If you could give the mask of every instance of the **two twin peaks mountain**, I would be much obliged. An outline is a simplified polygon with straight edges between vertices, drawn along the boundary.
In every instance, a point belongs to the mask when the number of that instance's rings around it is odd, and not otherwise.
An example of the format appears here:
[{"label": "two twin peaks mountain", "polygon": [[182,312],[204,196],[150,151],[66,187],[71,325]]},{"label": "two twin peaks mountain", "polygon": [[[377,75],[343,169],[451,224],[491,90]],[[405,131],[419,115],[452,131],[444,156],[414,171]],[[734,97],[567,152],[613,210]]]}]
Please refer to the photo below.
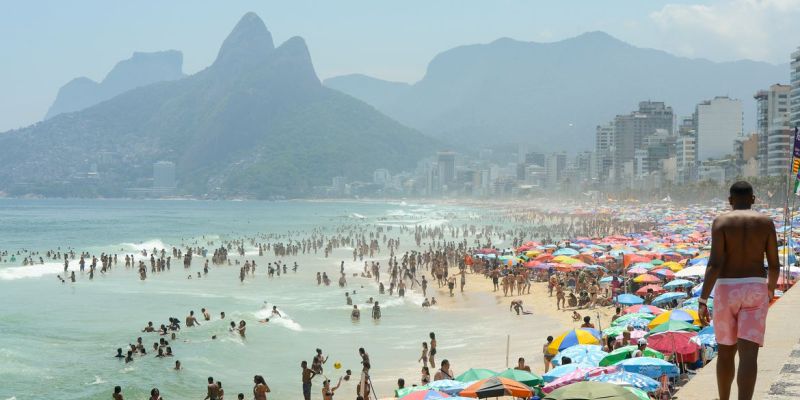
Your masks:
[{"label": "two twin peaks mountain", "polygon": [[[513,152],[512,144],[527,142],[530,150],[591,150],[596,126],[635,109],[639,100],[664,100],[680,115],[690,115],[698,102],[724,94],[744,102],[746,128],[756,110],[751,96],[758,90],[788,79],[788,67],[744,60],[722,63],[677,57],[661,51],[634,47],[599,31],[552,43],[523,42],[505,38],[486,44],[462,46],[440,53],[431,61],[423,78],[414,84],[390,82],[362,75],[350,75],[319,81],[303,38],[295,37],[275,48],[270,32],[258,16],[250,12],[243,17],[223,43],[213,65],[187,78],[181,71],[181,54],[174,51],[148,54],[139,53],[117,65],[101,83],[79,78],[62,88],[45,121],[29,127],[0,134],[0,147],[20,149],[0,156],[0,191],[46,194],[50,191],[79,195],[120,195],[125,188],[145,186],[155,160],[175,160],[182,192],[196,194],[219,192],[259,196],[307,194],[313,186],[329,184],[332,176],[367,179],[376,167],[395,171],[412,169],[419,159],[445,147],[468,151],[491,146]],[[96,163],[100,183],[80,185],[73,182]]]}]

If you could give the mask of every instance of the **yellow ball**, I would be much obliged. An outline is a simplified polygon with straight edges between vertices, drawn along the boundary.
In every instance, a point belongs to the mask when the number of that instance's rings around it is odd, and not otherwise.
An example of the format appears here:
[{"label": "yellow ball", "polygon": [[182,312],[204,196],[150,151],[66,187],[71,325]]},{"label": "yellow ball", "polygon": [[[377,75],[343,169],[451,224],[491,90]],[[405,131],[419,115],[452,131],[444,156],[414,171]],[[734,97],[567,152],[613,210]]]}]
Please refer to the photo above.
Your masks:
[{"label": "yellow ball", "polygon": [[334,368],[338,370],[338,368],[339,370],[342,366],[340,362],[335,362],[334,364]]}]

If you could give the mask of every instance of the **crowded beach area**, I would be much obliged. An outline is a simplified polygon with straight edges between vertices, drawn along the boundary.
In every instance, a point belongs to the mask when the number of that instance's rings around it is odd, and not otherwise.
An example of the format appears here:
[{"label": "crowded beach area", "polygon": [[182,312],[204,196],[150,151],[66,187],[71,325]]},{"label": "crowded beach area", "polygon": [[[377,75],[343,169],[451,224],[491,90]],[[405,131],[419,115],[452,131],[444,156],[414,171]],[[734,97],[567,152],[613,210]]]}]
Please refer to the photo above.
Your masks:
[{"label": "crowded beach area", "polygon": [[[27,349],[39,351],[41,356],[16,354],[0,341],[8,374],[18,385],[0,389],[0,399],[40,398],[25,376],[43,370],[38,380],[45,385],[76,362],[83,363],[72,384],[55,383],[67,398],[157,399],[379,399],[498,398],[543,399],[669,399],[718,353],[715,330],[697,314],[703,305],[713,313],[713,292],[705,305],[699,299],[710,254],[712,220],[731,208],[722,201],[708,205],[679,206],[668,203],[610,202],[606,204],[532,204],[522,201],[503,203],[392,205],[298,202],[279,206],[280,224],[219,212],[220,220],[196,224],[178,240],[137,242],[133,239],[123,246],[78,245],[50,237],[38,244],[31,242],[41,231],[6,242],[0,250],[0,284],[6,293],[31,299],[2,322],[2,331]],[[791,287],[800,271],[795,265],[797,246],[780,210],[756,208],[774,219],[782,265],[774,302]],[[160,203],[150,214],[165,217],[176,237],[184,229]],[[58,310],[44,322],[30,322],[22,315],[37,310]],[[31,329],[47,338],[41,340],[18,331]],[[153,224],[145,235],[164,237]],[[300,221],[312,208],[318,217]],[[115,204],[109,214],[120,214]]]}]

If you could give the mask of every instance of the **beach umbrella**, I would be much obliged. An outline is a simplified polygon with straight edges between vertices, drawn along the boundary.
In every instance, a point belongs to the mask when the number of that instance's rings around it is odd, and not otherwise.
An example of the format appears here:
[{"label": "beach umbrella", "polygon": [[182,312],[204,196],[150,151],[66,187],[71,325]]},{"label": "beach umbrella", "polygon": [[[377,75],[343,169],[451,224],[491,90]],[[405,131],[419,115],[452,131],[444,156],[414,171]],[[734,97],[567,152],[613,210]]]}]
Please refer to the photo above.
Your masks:
[{"label": "beach umbrella", "polygon": [[413,386],[395,390],[395,397],[399,398],[403,398],[405,396],[414,392],[423,391],[430,389],[430,385],[423,385],[421,386]]},{"label": "beach umbrella", "polygon": [[696,331],[700,328],[692,324],[684,321],[676,320],[669,320],[655,327],[650,330],[650,334],[673,331]]},{"label": "beach umbrella", "polygon": [[648,342],[647,346],[657,350],[665,354],[670,354],[675,353],[681,355],[690,355],[696,353],[700,348],[699,344],[691,340],[698,335],[694,332],[680,331],[668,331],[666,332],[661,332],[650,335],[647,340]]},{"label": "beach umbrella", "polygon": [[569,363],[571,364],[561,365],[557,366],[546,373],[542,377],[545,383],[549,383],[565,375],[573,372],[577,369],[582,369],[587,370],[591,368],[596,367],[598,365],[593,365],[578,363]]},{"label": "beach umbrella", "polygon": [[649,305],[645,305],[642,304],[630,306],[623,310],[624,314],[639,313],[645,313],[654,315],[658,315],[664,312],[664,310],[655,306]]},{"label": "beach umbrella", "polygon": [[606,276],[602,278],[599,281],[600,284],[608,284],[612,283],[613,279],[613,277],[611,276]]},{"label": "beach umbrella", "polygon": [[[629,343],[635,343],[639,340],[638,339],[646,337],[648,333],[648,331],[636,329],[637,330],[629,331],[630,333]],[[620,335],[616,337],[616,341],[622,342],[624,338],[624,335]]]},{"label": "beach umbrella", "polygon": [[488,369],[480,369],[470,368],[470,369],[459,375],[455,379],[456,381],[465,382],[469,382],[476,381],[484,379],[495,376],[497,373]]},{"label": "beach umbrella", "polygon": [[622,334],[622,332],[627,330],[627,326],[617,325],[613,325],[603,330],[602,332],[603,336],[616,337]]},{"label": "beach umbrella", "polygon": [[675,273],[674,272],[667,268],[663,268],[655,271],[650,272],[662,278],[664,278],[671,279],[675,277]]},{"label": "beach umbrella", "polygon": [[[633,353],[637,351],[638,347],[634,345],[626,346],[616,349],[603,358],[599,363],[601,367],[614,365],[622,361],[633,357]],[[644,356],[663,359],[664,355],[658,351],[647,347],[644,352]]]},{"label": "beach umbrella", "polygon": [[543,383],[542,377],[527,371],[509,368],[497,374],[496,376],[513,380],[524,384],[528,386],[535,386],[539,385]]},{"label": "beach umbrella", "polygon": [[647,376],[641,374],[624,371],[617,372],[589,378],[588,381],[612,383],[616,385],[634,387],[649,392],[657,390],[660,386],[659,382]]},{"label": "beach umbrella", "polygon": [[679,375],[679,369],[674,365],[660,358],[646,357],[637,357],[635,358],[626,359],[616,364],[616,366],[628,372],[638,373],[652,378],[657,379],[663,375],[667,375],[669,377],[674,377]]},{"label": "beach umbrella", "polygon": [[568,357],[574,363],[580,363],[597,366],[599,360],[603,358],[607,353],[603,351],[601,346],[597,345],[576,345],[563,350],[556,354],[552,361],[552,364],[557,366],[561,364],[562,357]]},{"label": "beach umbrella", "polygon": [[650,274],[640,274],[632,280],[636,283],[657,283],[661,281],[660,278]]},{"label": "beach umbrella", "polygon": [[553,254],[553,256],[563,256],[561,255],[568,256],[575,256],[579,254],[580,253],[576,250],[571,248],[563,248],[556,250]]},{"label": "beach umbrella", "polygon": [[637,295],[643,296],[647,294],[649,290],[656,294],[659,294],[665,292],[665,290],[662,286],[655,284],[648,284],[638,289],[636,292]]},{"label": "beach umbrella", "polygon": [[645,274],[649,271],[647,269],[640,267],[633,267],[627,270],[627,272],[628,275],[636,275]]},{"label": "beach umbrella", "polygon": [[705,275],[706,267],[705,265],[694,265],[683,269],[677,272],[675,276],[679,278],[692,277],[700,277]]},{"label": "beach umbrella", "polygon": [[591,377],[609,373],[617,372],[619,368],[612,366],[607,367],[593,367],[586,369],[579,368],[570,373],[566,374],[559,378],[549,383],[542,388],[542,392],[549,393],[561,387],[584,381]]},{"label": "beach umbrella", "polygon": [[652,262],[639,262],[632,265],[632,268],[642,268],[646,270],[650,270],[656,267],[655,266]]},{"label": "beach umbrella", "polygon": [[454,380],[445,379],[443,380],[438,380],[431,382],[425,386],[431,389],[433,389],[452,395],[458,394],[462,390],[468,385],[467,383]]},{"label": "beach umbrella", "polygon": [[624,321],[620,323],[614,322],[616,327],[617,326],[632,327],[636,329],[645,329],[649,326],[650,319],[640,318],[631,318]]},{"label": "beach umbrella", "polygon": [[667,304],[675,300],[676,300],[688,297],[687,293],[681,292],[668,292],[660,295],[655,298],[651,301],[651,304],[656,305],[663,304]]},{"label": "beach umbrella", "polygon": [[[699,297],[695,297],[682,302],[681,308],[689,310],[698,311],[699,301]],[[714,302],[713,298],[708,298],[706,305],[709,310],[712,311],[714,306]]]},{"label": "beach umbrella", "polygon": [[628,390],[624,387],[610,383],[586,381],[573,384],[556,390],[546,396],[543,400],[638,400],[637,395]]},{"label": "beach umbrella", "polygon": [[463,397],[480,398],[510,396],[525,398],[532,396],[532,390],[523,384],[513,380],[496,376],[490,378],[481,380],[472,384],[461,391],[459,395]]},{"label": "beach umbrella", "polygon": [[651,400],[651,398],[648,394],[648,393],[640,389],[628,386],[624,386],[622,387],[629,391],[636,396],[637,400]]},{"label": "beach umbrella", "polygon": [[554,355],[563,350],[575,345],[584,344],[599,344],[600,333],[597,330],[588,328],[578,328],[566,332],[556,337],[547,349],[549,353]]},{"label": "beach umbrella", "polygon": [[630,305],[643,304],[644,300],[640,297],[632,294],[621,294],[616,297],[615,300],[616,303],[624,305]]},{"label": "beach umbrella", "polygon": [[662,264],[663,267],[668,268],[674,272],[682,271],[683,267],[682,265],[678,263],[673,261],[669,261]]},{"label": "beach umbrella", "polygon": [[446,398],[450,398],[451,396],[445,393],[435,390],[428,389],[428,390],[415,391],[399,398],[401,400],[425,400]]},{"label": "beach umbrella", "polygon": [[629,313],[631,314],[626,314],[618,318],[612,322],[612,325],[619,326],[617,325],[627,326],[626,323],[627,321],[632,320],[643,319],[649,321],[654,319],[655,317],[654,315],[645,313]]},{"label": "beach umbrella", "polygon": [[681,287],[690,287],[695,285],[695,283],[691,281],[683,279],[675,279],[663,285],[664,289],[673,289]]},{"label": "beach umbrella", "polygon": [[692,310],[679,309],[675,309],[663,313],[654,318],[649,324],[649,328],[652,329],[668,321],[675,320],[687,322],[697,325],[699,325],[699,318],[698,313]]}]

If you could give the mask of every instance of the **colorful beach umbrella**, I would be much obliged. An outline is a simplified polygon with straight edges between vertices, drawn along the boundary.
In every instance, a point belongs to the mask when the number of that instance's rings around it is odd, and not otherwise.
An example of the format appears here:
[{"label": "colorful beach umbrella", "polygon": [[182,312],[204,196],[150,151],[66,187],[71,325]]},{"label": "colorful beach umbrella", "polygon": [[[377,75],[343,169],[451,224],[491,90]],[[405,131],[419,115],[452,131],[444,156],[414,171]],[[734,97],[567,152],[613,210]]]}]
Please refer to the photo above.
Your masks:
[{"label": "colorful beach umbrella", "polygon": [[532,396],[532,390],[523,384],[519,382],[509,379],[495,376],[490,378],[481,380],[472,384],[461,391],[459,395],[463,397],[480,398],[494,397],[511,396],[525,398]]},{"label": "colorful beach umbrella", "polygon": [[463,382],[471,382],[480,380],[492,377],[498,373],[488,369],[471,368],[454,378],[456,381]]},{"label": "colorful beach umbrella", "polygon": [[687,293],[681,292],[668,292],[660,295],[655,298],[651,301],[651,304],[656,305],[667,304],[673,301],[681,299],[688,297]]},{"label": "colorful beach umbrella", "polygon": [[576,250],[571,248],[563,248],[556,250],[553,254],[553,256],[563,256],[561,255],[568,256],[575,256],[579,254],[580,253]]},{"label": "colorful beach umbrella", "polygon": [[664,312],[664,310],[655,306],[649,305],[645,305],[634,305],[626,308],[622,311],[626,314],[637,313],[645,313],[654,315],[658,315]]},{"label": "colorful beach umbrella", "polygon": [[509,368],[503,371],[496,375],[496,376],[513,380],[524,384],[528,386],[535,386],[539,385],[543,383],[542,377],[527,371]]},{"label": "colorful beach umbrella", "polygon": [[[616,349],[603,358],[599,363],[600,367],[614,365],[622,361],[633,357],[633,355],[638,349],[638,347],[634,345],[626,346]],[[656,350],[647,347],[644,352],[644,356],[663,359],[664,355]]]},{"label": "colorful beach umbrella", "polygon": [[649,321],[654,319],[656,315],[645,313],[629,313],[631,314],[626,314],[618,318],[612,322],[612,325],[619,326],[617,325],[627,326],[627,321],[638,319],[643,319]]},{"label": "colorful beach umbrella", "polygon": [[649,328],[652,329],[668,321],[675,320],[687,322],[697,325],[699,325],[699,318],[697,312],[692,310],[679,309],[675,309],[663,313],[659,315],[650,322]]},{"label": "colorful beach umbrella", "polygon": [[563,357],[568,357],[572,363],[578,363],[587,364],[593,366],[597,366],[599,362],[607,353],[603,351],[601,346],[597,345],[575,345],[559,352],[552,360],[552,364],[557,366],[560,365]]},{"label": "colorful beach umbrella", "polygon": [[566,374],[559,378],[549,383],[542,388],[542,392],[549,393],[561,387],[584,381],[591,377],[616,372],[620,370],[614,366],[610,366],[608,367],[593,367],[586,369],[577,369],[570,373]]},{"label": "colorful beach umbrella", "polygon": [[655,327],[650,330],[650,334],[665,332],[686,331],[695,331],[699,330],[699,327],[690,323],[684,321],[676,320],[669,320]]},{"label": "colorful beach umbrella", "polygon": [[615,298],[615,302],[622,305],[632,305],[643,304],[644,300],[640,297],[632,294],[620,294]]},{"label": "colorful beach umbrella", "polygon": [[634,387],[649,392],[657,390],[660,386],[659,382],[647,376],[641,374],[624,371],[620,371],[618,372],[592,377],[588,379],[590,381],[612,383],[616,385]]},{"label": "colorful beach umbrella", "polygon": [[670,290],[675,289],[681,287],[691,287],[695,285],[695,283],[691,281],[684,279],[675,279],[663,285],[664,288]]},{"label": "colorful beach umbrella", "polygon": [[573,372],[577,369],[582,369],[587,370],[593,367],[595,367],[598,365],[593,365],[578,363],[569,363],[571,364],[561,365],[557,366],[546,373],[542,377],[545,383],[549,383],[565,375]]},{"label": "colorful beach umbrella", "polygon": [[679,373],[679,369],[674,365],[660,358],[646,357],[637,357],[621,361],[614,365],[626,371],[642,374],[652,378],[657,379],[663,375],[667,375],[669,377],[676,377]]},{"label": "colorful beach umbrella", "polygon": [[636,283],[657,283],[661,281],[661,279],[653,275],[649,274],[640,274],[632,280]]},{"label": "colorful beach umbrella", "polygon": [[648,284],[636,290],[636,294],[642,296],[646,295],[650,292],[658,294],[665,292],[665,289],[661,286],[657,284]]},{"label": "colorful beach umbrella", "polygon": [[586,381],[573,384],[556,390],[544,397],[544,400],[638,400],[637,396],[625,388],[611,383]]},{"label": "colorful beach umbrella", "polygon": [[399,398],[401,400],[426,400],[446,398],[450,398],[451,396],[445,393],[435,390],[429,390],[416,391]]},{"label": "colorful beach umbrella", "polygon": [[597,330],[586,328],[578,328],[566,332],[556,337],[547,349],[549,353],[554,355],[563,350],[575,345],[584,344],[599,344],[600,334]]},{"label": "colorful beach umbrella", "polygon": [[445,379],[443,380],[438,380],[431,382],[425,386],[431,389],[433,389],[452,395],[458,394],[462,390],[467,386],[467,383],[454,380]]},{"label": "colorful beach umbrella", "polygon": [[688,355],[696,353],[700,348],[699,344],[692,340],[697,334],[693,332],[681,331],[670,331],[651,334],[648,338],[648,347],[655,349],[665,354],[671,354]]}]

